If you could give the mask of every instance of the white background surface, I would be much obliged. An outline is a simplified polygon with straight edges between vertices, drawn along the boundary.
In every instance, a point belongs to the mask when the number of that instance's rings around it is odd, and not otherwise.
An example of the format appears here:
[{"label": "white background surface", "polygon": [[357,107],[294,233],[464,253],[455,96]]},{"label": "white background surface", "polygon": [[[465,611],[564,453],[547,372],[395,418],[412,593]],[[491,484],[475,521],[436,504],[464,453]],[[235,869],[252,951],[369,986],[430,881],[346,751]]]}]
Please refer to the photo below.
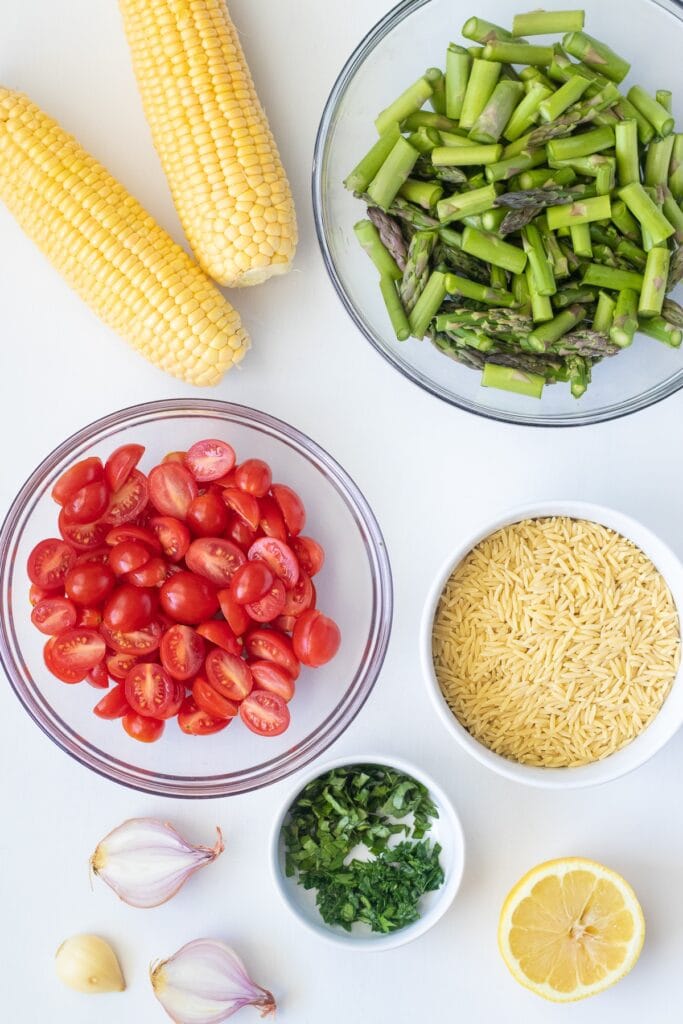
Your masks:
[{"label": "white background surface", "polygon": [[[278,901],[266,867],[270,824],[292,781],[237,799],[204,803],[170,802],[129,792],[86,772],[47,741],[24,713],[7,685],[0,689],[2,823],[0,827],[0,1016],[21,1024],[112,1024],[163,1021],[146,978],[147,963],[198,936],[222,937],[240,949],[254,976],[278,995],[282,1024],[406,1024],[419,1021],[508,1022],[671,1022],[680,1020],[680,966],[683,955],[683,829],[680,794],[683,735],[633,776],[596,790],[552,795],[503,782],[456,750],[431,708],[420,676],[416,629],[433,574],[459,538],[508,506],[538,498],[581,498],[613,505],[640,518],[682,555],[681,395],[632,418],[588,429],[560,431],[521,429],[476,419],[435,401],[387,367],[350,324],[327,280],[314,236],[308,193],[314,132],[334,75],[360,38],[388,8],[387,0],[232,0],[231,6],[296,193],[302,239],[294,274],[235,297],[255,342],[243,368],[210,394],[265,409],[295,424],[332,452],[355,478],[379,517],[393,562],[396,604],[393,636],[382,675],[364,711],[329,753],[391,752],[417,761],[440,780],[461,812],[469,849],[463,886],[450,912],[426,937],[392,953],[361,955],[327,946],[302,930]],[[30,470],[64,437],[100,415],[135,402],[197,393],[147,365],[89,313],[0,208],[0,412],[4,434],[0,502],[4,509]],[[29,0],[4,2],[0,40],[0,81],[26,91],[79,137],[179,239],[181,232],[143,120],[115,2]],[[592,856],[621,871],[635,886],[644,907],[649,932],[640,962],[629,978],[599,998],[565,1008],[547,1006],[512,982],[496,951],[496,922],[502,899],[519,875],[541,860],[571,853]],[[216,822],[226,831],[227,853],[167,906],[149,912],[127,908],[103,886],[88,887],[87,858],[101,836],[126,817],[147,814],[166,816],[198,842],[208,842]],[[60,987],[52,968],[53,950],[69,934],[91,930],[111,939],[119,952],[129,986],[126,994],[87,999]]]}]

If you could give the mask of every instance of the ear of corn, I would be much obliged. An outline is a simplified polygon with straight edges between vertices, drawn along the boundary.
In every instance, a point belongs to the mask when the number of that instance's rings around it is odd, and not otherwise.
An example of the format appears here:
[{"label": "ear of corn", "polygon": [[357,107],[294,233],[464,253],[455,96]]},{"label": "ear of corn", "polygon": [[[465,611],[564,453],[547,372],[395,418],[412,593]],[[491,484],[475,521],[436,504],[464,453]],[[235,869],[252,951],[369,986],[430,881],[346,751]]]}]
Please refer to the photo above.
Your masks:
[{"label": "ear of corn", "polygon": [[202,268],[220,284],[234,286],[257,284],[276,273],[288,271],[297,244],[297,229],[291,192],[267,119],[259,102],[240,42],[223,0],[119,0],[146,116],[186,235]]},{"label": "ear of corn", "polygon": [[154,364],[185,381],[199,385],[216,385],[225,371],[242,358],[250,343],[236,312],[194,262],[114,178],[50,117],[23,95],[0,87],[0,196],[25,231],[91,308]]}]

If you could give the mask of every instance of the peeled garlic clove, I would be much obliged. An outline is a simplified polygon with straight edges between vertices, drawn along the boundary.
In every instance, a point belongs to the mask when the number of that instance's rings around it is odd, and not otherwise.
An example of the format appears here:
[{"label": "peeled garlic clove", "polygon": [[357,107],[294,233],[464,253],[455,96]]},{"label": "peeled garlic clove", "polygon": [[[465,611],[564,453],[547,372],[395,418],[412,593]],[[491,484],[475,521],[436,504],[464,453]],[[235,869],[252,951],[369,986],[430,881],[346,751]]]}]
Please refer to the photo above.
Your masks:
[{"label": "peeled garlic clove", "polygon": [[221,831],[217,828],[218,837],[214,848],[190,844],[169,824],[153,818],[137,818],[128,820],[116,828],[99,843],[90,861],[93,872],[109,885],[125,903],[140,908],[149,908],[160,905],[175,895],[192,873],[216,859],[224,850]]},{"label": "peeled garlic clove", "polygon": [[110,945],[97,935],[83,934],[67,939],[61,944],[56,953],[56,967],[57,975],[64,984],[77,991],[88,994],[95,994],[125,990],[125,982],[117,957]]}]

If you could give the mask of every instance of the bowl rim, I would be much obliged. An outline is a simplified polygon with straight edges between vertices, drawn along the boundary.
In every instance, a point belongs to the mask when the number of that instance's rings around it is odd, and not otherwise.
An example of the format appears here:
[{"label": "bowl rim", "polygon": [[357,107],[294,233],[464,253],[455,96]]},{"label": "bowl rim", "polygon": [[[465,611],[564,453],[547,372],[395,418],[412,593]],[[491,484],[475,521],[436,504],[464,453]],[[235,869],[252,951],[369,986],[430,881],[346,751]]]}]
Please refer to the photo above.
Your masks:
[{"label": "bowl rim", "polygon": [[[205,799],[230,796],[260,788],[293,774],[320,756],[348,727],[365,704],[375,684],[386,655],[393,622],[393,580],[387,547],[379,523],[359,487],[340,463],[308,435],[283,420],[246,405],[212,399],[177,398],[134,404],[92,421],[69,436],[44,457],[22,485],[6,513],[0,527],[0,664],[25,712],[54,743],[77,762],[106,779],[138,791],[172,798]],[[37,700],[29,690],[15,659],[22,650],[9,619],[8,600],[17,548],[41,495],[45,479],[66,458],[77,459],[84,449],[130,427],[178,415],[189,418],[203,415],[256,428],[286,444],[324,473],[357,523],[368,561],[372,585],[372,611],[365,651],[354,675],[337,704],[323,721],[293,748],[244,771],[201,777],[172,775],[137,767],[99,749],[60,718],[45,699]]]},{"label": "bowl rim", "polygon": [[[360,67],[384,38],[407,17],[413,14],[433,0],[403,0],[391,9],[364,35],[344,64],[335,81],[324,106],[315,139],[312,168],[311,189],[315,230],[326,270],[341,303],[358,329],[379,355],[405,378],[447,404],[489,420],[528,427],[579,427],[619,419],[655,405],[683,389],[683,367],[672,377],[627,400],[618,401],[589,412],[578,411],[551,416],[540,409],[535,413],[505,411],[488,408],[462,396],[456,396],[433,383],[415,368],[408,369],[401,364],[390,349],[382,345],[354,304],[340,277],[328,242],[323,195],[323,179],[331,128],[346,90]],[[644,0],[665,10],[683,24],[683,0]]]},{"label": "bowl rim", "polygon": [[670,700],[674,687],[683,688],[683,658],[679,663],[670,691],[656,718],[669,722],[654,749],[644,750],[640,741],[647,733],[650,726],[618,751],[601,760],[573,768],[547,768],[525,765],[508,759],[490,750],[470,734],[451,711],[442,694],[434,669],[432,653],[432,627],[437,605],[446,581],[453,570],[474,547],[497,530],[525,519],[564,516],[596,522],[617,532],[640,548],[655,565],[672,592],[679,616],[679,625],[683,630],[683,603],[675,598],[676,592],[683,595],[683,563],[672,549],[651,530],[633,517],[617,509],[591,502],[557,499],[528,503],[505,510],[472,533],[452,550],[444,560],[430,587],[424,604],[420,628],[420,656],[423,678],[433,707],[444,726],[466,753],[486,768],[511,781],[542,789],[569,790],[601,785],[622,777],[644,764],[664,747],[683,724],[683,704],[673,715]]},{"label": "bowl rim", "polygon": [[[466,844],[461,820],[451,799],[429,773],[403,757],[373,753],[339,756],[321,765],[309,766],[306,771],[297,775],[296,783],[288,789],[270,831],[269,850],[269,862],[274,884],[282,901],[297,920],[311,933],[337,946],[365,952],[380,951],[396,948],[415,940],[432,928],[450,908],[461,885],[466,861]],[[312,922],[291,898],[285,886],[285,880],[280,863],[280,833],[292,803],[308,783],[336,768],[359,764],[375,764],[396,769],[414,778],[428,789],[440,811],[439,820],[447,820],[448,839],[443,839],[442,845],[448,842],[454,852],[454,869],[437,894],[437,901],[419,920],[395,932],[375,938],[361,937],[335,931],[321,920],[319,924]]]}]

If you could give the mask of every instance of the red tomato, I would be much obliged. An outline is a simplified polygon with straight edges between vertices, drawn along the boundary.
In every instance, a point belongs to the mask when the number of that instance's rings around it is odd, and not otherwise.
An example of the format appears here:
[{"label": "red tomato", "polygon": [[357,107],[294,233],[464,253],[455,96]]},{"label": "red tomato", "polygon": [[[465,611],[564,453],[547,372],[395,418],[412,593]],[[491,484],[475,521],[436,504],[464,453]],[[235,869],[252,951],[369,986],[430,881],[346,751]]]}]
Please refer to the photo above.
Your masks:
[{"label": "red tomato", "polygon": [[103,688],[105,689],[109,687],[109,676],[104,662],[101,662],[91,670],[86,677],[89,684],[96,688]]},{"label": "red tomato", "polygon": [[216,485],[220,487],[235,487],[235,472],[234,467],[231,471],[213,482]]},{"label": "red tomato", "polygon": [[132,542],[144,545],[150,553],[161,554],[162,547],[154,532],[150,529],[130,523],[127,524],[108,530],[105,540],[107,545],[113,547],[122,543]]},{"label": "red tomato", "polygon": [[149,498],[149,488],[147,478],[138,470],[134,469],[125,483],[112,495],[110,507],[105,517],[106,522],[116,527],[133,520],[140,515],[146,505]]},{"label": "red tomato", "polygon": [[178,680],[185,681],[194,677],[201,668],[204,660],[205,652],[205,644],[203,638],[193,629],[185,625],[176,624],[170,627],[162,638],[160,648],[161,662],[169,675]]},{"label": "red tomato", "polygon": [[206,439],[198,442],[191,446],[186,455],[185,462],[187,467],[198,482],[207,482],[217,480],[232,470],[235,464],[235,453],[233,448],[224,441],[212,439]]},{"label": "red tomato", "polygon": [[184,465],[187,453],[184,451],[170,451],[162,458],[162,463],[180,463]]},{"label": "red tomato", "polygon": [[234,655],[240,655],[242,650],[242,642],[238,639],[228,623],[222,620],[213,619],[205,622],[197,627],[197,633],[209,642]]},{"label": "red tomato", "polygon": [[197,676],[192,685],[192,698],[199,709],[216,719],[232,719],[238,714],[238,705],[224,697],[213,688],[204,677]]},{"label": "red tomato", "polygon": [[130,711],[130,707],[125,696],[125,689],[123,685],[119,683],[96,704],[93,709],[94,713],[99,717],[105,719],[115,719],[121,717]]},{"label": "red tomato", "polygon": [[74,493],[64,506],[64,515],[71,522],[80,523],[91,523],[100,519],[108,508],[110,497],[110,491],[104,479],[86,485]]},{"label": "red tomato", "polygon": [[63,538],[79,551],[92,551],[102,546],[109,529],[108,525],[104,522],[81,524],[68,522],[62,509],[58,519],[58,528]]},{"label": "red tomato", "polygon": [[126,574],[125,581],[135,586],[149,588],[160,587],[165,581],[167,577],[167,565],[161,557],[152,557],[140,568]]},{"label": "red tomato", "polygon": [[34,607],[31,614],[31,620],[41,633],[52,636],[71,628],[75,625],[77,614],[76,609],[72,602],[62,597],[46,597],[37,603]]},{"label": "red tomato", "polygon": [[284,611],[286,599],[286,593],[284,585],[281,580],[275,579],[269,592],[258,600],[245,605],[246,611],[253,620],[259,622],[270,622]]},{"label": "red tomato", "polygon": [[45,659],[48,669],[64,682],[79,682],[105,657],[106,647],[103,638],[94,630],[82,628],[72,628],[51,639],[45,647]]},{"label": "red tomato", "polygon": [[207,735],[221,731],[230,724],[231,719],[215,718],[210,714],[199,708],[191,698],[187,698],[184,703],[178,715],[178,725],[183,732],[190,735]]},{"label": "red tomato", "polygon": [[76,554],[73,548],[63,540],[51,538],[39,542],[30,553],[27,564],[27,573],[32,583],[46,590],[62,589],[66,577],[75,564]]},{"label": "red tomato", "polygon": [[275,578],[268,567],[264,562],[255,561],[244,564],[236,571],[230,586],[230,590],[238,604],[247,604],[260,599],[272,588]]},{"label": "red tomato", "polygon": [[297,616],[314,604],[315,596],[315,589],[310,579],[302,569],[298,581],[295,586],[286,593],[286,599],[283,614],[286,616]]},{"label": "red tomato", "polygon": [[287,588],[295,587],[299,577],[299,563],[291,548],[285,543],[275,538],[269,537],[256,539],[249,550],[248,555],[249,560],[263,560],[273,573],[282,580]]},{"label": "red tomato", "polygon": [[253,686],[253,681],[249,667],[243,659],[218,648],[215,648],[208,653],[205,664],[205,670],[208,681],[221,695],[235,701],[239,701],[249,694]]},{"label": "red tomato", "polygon": [[218,592],[218,599],[220,604],[220,608],[228,624],[237,637],[241,637],[249,626],[251,621],[243,607],[236,602],[231,591],[227,589],[223,589]]},{"label": "red tomato", "polygon": [[147,547],[139,542],[133,541],[124,541],[115,545],[111,549],[109,560],[109,564],[114,573],[118,576],[134,571],[149,561],[150,553]]},{"label": "red tomato", "polygon": [[146,717],[129,710],[122,718],[123,727],[130,737],[142,742],[149,743],[157,741],[161,736],[165,727],[165,722],[151,717]]},{"label": "red tomato", "polygon": [[145,450],[144,446],[137,444],[127,444],[118,448],[110,455],[105,464],[104,471],[105,478],[110,488],[114,492],[122,487],[138,464]]},{"label": "red tomato", "polygon": [[324,563],[324,550],[320,544],[310,537],[297,537],[292,539],[292,547],[302,569],[306,572],[309,577],[316,575],[321,569]]},{"label": "red tomato", "polygon": [[109,675],[119,680],[125,680],[128,673],[137,662],[136,657],[130,654],[116,653],[106,657],[106,667]]},{"label": "red tomato", "polygon": [[125,691],[128,702],[133,710],[146,717],[165,719],[175,716],[180,708],[185,696],[184,686],[174,680],[161,665],[147,663],[139,663],[130,670],[125,679]]},{"label": "red tomato", "polygon": [[170,516],[160,516],[151,518],[150,525],[156,536],[166,558],[176,562],[183,558],[190,545],[191,537],[189,530],[185,524]]},{"label": "red tomato", "polygon": [[142,656],[158,649],[163,631],[162,625],[157,621],[152,621],[149,625],[141,629],[126,632],[116,629],[111,629],[104,622],[99,629],[108,646],[118,653]]},{"label": "red tomato", "polygon": [[134,587],[129,584],[119,585],[106,603],[103,612],[103,622],[109,629],[127,632],[138,630],[148,626],[155,614],[158,604],[157,593],[150,589]]},{"label": "red tomato", "polygon": [[273,498],[268,495],[260,499],[260,518],[259,525],[262,532],[268,537],[272,537],[284,542],[287,542],[288,534],[284,519],[278,505]]},{"label": "red tomato", "polygon": [[192,625],[212,617],[218,609],[218,600],[215,587],[207,580],[193,573],[181,571],[170,577],[162,586],[160,592],[161,609],[174,621]]},{"label": "red tomato", "polygon": [[51,596],[51,591],[47,590],[32,583],[29,589],[29,601],[32,607],[34,606],[47,597]]},{"label": "red tomato", "polygon": [[210,490],[205,494],[199,496],[191,502],[187,515],[187,522],[193,534],[198,537],[205,537],[221,535],[228,529],[229,518],[226,506],[220,495]]},{"label": "red tomato", "polygon": [[318,667],[330,661],[338,651],[341,641],[341,635],[338,627],[334,621],[317,610],[313,609],[304,612],[299,616],[292,638],[294,652],[302,663],[312,667]]},{"label": "red tomato", "polygon": [[290,715],[289,710],[284,700],[274,693],[263,690],[255,690],[240,704],[239,711],[240,717],[246,726],[254,733],[265,736],[278,736],[288,728],[290,721]]},{"label": "red tomato", "polygon": [[254,629],[245,636],[245,644],[248,654],[254,659],[271,661],[283,668],[294,680],[298,678],[300,671],[300,665],[293,648],[290,638],[274,629]]},{"label": "red tomato", "polygon": [[86,606],[98,605],[109,595],[113,588],[115,580],[111,569],[106,565],[96,562],[89,562],[74,567],[68,574],[64,582],[64,586],[67,597],[79,605]]},{"label": "red tomato", "polygon": [[247,523],[234,513],[231,513],[229,524],[225,532],[225,536],[236,544],[246,553],[257,536],[256,532],[249,527]]},{"label": "red tomato", "polygon": [[185,466],[175,462],[168,462],[153,468],[149,475],[150,497],[153,505],[161,515],[174,517],[181,520],[185,520],[192,501],[198,494],[198,487],[194,478]]},{"label": "red tomato", "polygon": [[304,505],[297,493],[286,485],[280,484],[273,484],[271,490],[272,496],[279,507],[290,535],[295,536],[299,534],[304,527],[306,517]]},{"label": "red tomato", "polygon": [[235,469],[235,482],[240,489],[259,498],[266,495],[271,486],[272,478],[270,467],[264,461],[257,459],[248,459]]},{"label": "red tomato", "polygon": [[60,476],[54,485],[51,494],[54,501],[61,505],[65,505],[72,495],[88,484],[102,479],[104,471],[101,460],[95,456],[80,461],[69,468]]},{"label": "red tomato", "polygon": [[86,550],[77,555],[76,562],[76,566],[80,565],[93,563],[97,563],[101,565],[108,565],[110,549],[106,546],[102,546],[94,549]]},{"label": "red tomato", "polygon": [[294,616],[283,614],[274,619],[272,625],[277,629],[283,632],[291,634],[296,624],[296,617]]},{"label": "red tomato", "polygon": [[99,610],[95,608],[85,607],[77,609],[76,626],[85,628],[98,629],[102,621],[102,616]]},{"label": "red tomato", "polygon": [[246,562],[246,556],[237,546],[230,541],[219,537],[203,537],[195,540],[191,543],[185,557],[186,564],[189,569],[219,586],[224,587],[230,583],[237,569]]},{"label": "red tomato", "polygon": [[290,701],[295,693],[295,682],[287,672],[279,666],[269,661],[255,661],[250,663],[250,668],[253,676],[256,689],[269,691],[276,694],[286,702]]},{"label": "red tomato", "polygon": [[224,502],[230,509],[254,531],[258,528],[260,519],[260,507],[256,498],[252,495],[240,490],[236,487],[226,487],[221,494]]}]

